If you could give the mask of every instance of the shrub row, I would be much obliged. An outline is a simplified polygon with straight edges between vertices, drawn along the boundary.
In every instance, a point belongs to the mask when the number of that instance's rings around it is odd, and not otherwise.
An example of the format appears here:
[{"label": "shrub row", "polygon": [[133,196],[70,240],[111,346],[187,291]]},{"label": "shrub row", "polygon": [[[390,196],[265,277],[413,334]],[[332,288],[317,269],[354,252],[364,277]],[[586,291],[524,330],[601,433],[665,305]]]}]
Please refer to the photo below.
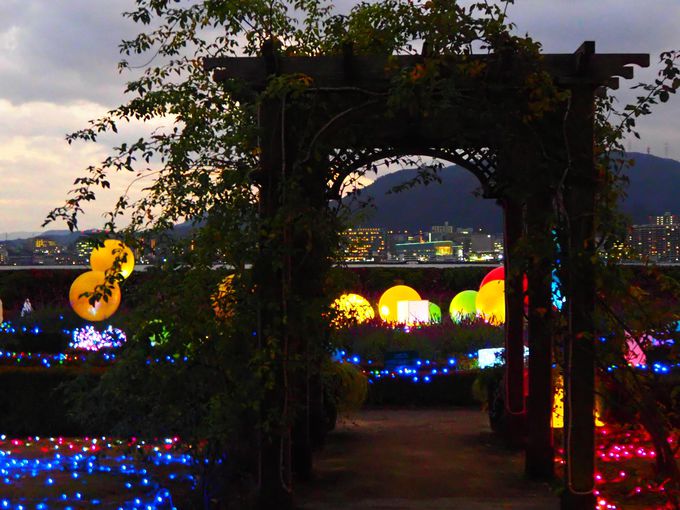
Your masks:
[{"label": "shrub row", "polygon": [[106,431],[86,431],[70,416],[67,396],[65,392],[65,385],[80,376],[89,380],[90,384],[96,384],[101,373],[101,369],[88,369],[76,367],[56,367],[52,368],[32,367],[1,367],[0,372],[0,425],[0,433],[12,436],[77,436],[98,434]]},{"label": "shrub row", "polygon": [[473,385],[478,375],[478,371],[466,371],[432,376],[430,382],[422,382],[422,378],[415,382],[409,378],[381,378],[375,380],[369,385],[366,406],[402,406],[417,407],[440,406],[463,406],[478,405],[478,401],[473,396]]},{"label": "shrub row", "polygon": [[[80,367],[0,367],[0,433],[10,436],[74,436],[107,434],[108,431],[84,430],[82,425],[76,421],[69,411],[69,397],[64,388],[78,377],[82,377],[86,384],[96,385],[104,369]],[[444,376],[433,376],[430,383],[415,383],[406,378],[388,379],[379,379],[368,385],[367,406],[463,406],[476,404],[471,391],[477,372],[458,372]]]}]

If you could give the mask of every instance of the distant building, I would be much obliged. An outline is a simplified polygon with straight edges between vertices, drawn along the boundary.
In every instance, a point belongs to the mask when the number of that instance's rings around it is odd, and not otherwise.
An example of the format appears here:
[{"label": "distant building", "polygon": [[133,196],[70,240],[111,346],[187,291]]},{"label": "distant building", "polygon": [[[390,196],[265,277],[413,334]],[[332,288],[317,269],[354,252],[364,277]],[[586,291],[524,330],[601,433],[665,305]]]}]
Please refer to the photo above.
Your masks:
[{"label": "distant building", "polygon": [[421,242],[399,243],[395,245],[395,253],[397,260],[404,261],[428,261],[432,262],[441,261],[458,261],[462,260],[463,254],[462,245],[455,244],[451,241],[429,241],[425,242]]},{"label": "distant building", "polygon": [[480,232],[476,232],[471,234],[471,238],[470,249],[471,252],[493,252],[496,240],[494,235]]},{"label": "distant building", "polygon": [[501,260],[503,256],[503,236],[500,234],[491,234],[480,232],[474,232],[470,234],[470,247],[466,258],[471,261],[490,261]]},{"label": "distant building", "polygon": [[76,241],[74,248],[74,259],[77,264],[85,264],[89,263],[91,253],[94,246],[94,242],[90,238],[82,237]]},{"label": "distant building", "polygon": [[467,260],[469,256],[471,247],[471,237],[474,230],[472,227],[457,227],[452,235],[452,240],[456,243],[462,245],[463,255],[463,260]]},{"label": "distant building", "polygon": [[32,263],[38,265],[44,265],[55,264],[57,259],[61,253],[61,249],[56,241],[50,239],[40,238],[35,238],[33,244]]},{"label": "distant building", "polygon": [[431,227],[431,231],[434,235],[434,233],[447,234],[453,234],[455,228],[451,225],[449,225],[448,221],[444,221],[444,225],[436,225]]},{"label": "distant building", "polygon": [[431,236],[430,241],[454,240],[454,227],[446,221],[443,225],[433,225],[431,228]]},{"label": "distant building", "polygon": [[680,217],[674,215],[669,212],[665,212],[662,216],[654,216],[650,217],[650,224],[659,225],[680,225]]},{"label": "distant building", "polygon": [[397,259],[396,246],[397,244],[408,243],[419,243],[433,240],[430,233],[425,232],[421,230],[416,231],[402,230],[388,229],[386,232],[386,239],[387,259]]},{"label": "distant building", "polygon": [[382,260],[386,258],[386,244],[385,233],[383,229],[376,227],[366,227],[362,228],[353,228],[347,229],[344,233],[345,241],[344,260],[348,262],[364,262]]},{"label": "distant building", "polygon": [[662,215],[650,217],[650,223],[642,225],[634,225],[631,229],[628,239],[628,246],[631,252],[641,257],[657,262],[680,262],[680,221],[679,217],[668,212]]},{"label": "distant building", "polygon": [[4,245],[0,245],[0,265],[5,265],[9,264],[9,254],[7,249]]}]

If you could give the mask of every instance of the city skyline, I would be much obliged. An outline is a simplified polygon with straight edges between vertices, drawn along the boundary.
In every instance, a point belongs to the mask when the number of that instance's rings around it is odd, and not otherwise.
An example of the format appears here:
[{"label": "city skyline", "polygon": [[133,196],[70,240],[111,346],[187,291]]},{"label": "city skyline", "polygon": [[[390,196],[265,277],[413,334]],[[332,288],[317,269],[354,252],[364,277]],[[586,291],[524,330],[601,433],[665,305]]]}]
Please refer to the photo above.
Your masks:
[{"label": "city skyline", "polygon": [[[86,167],[104,158],[112,146],[126,138],[136,138],[165,122],[157,121],[146,126],[132,125],[122,129],[122,137],[103,137],[100,144],[66,144],[64,134],[86,126],[88,120],[99,117],[122,102],[125,83],[133,75],[118,75],[117,68],[119,40],[134,36],[138,27],[120,16],[121,11],[132,8],[134,0],[112,0],[102,3],[80,0],[56,3],[45,0],[5,0],[0,7],[0,75],[3,85],[0,95],[0,180],[0,233],[19,231],[38,231],[48,210],[62,204],[75,178],[81,175]],[[643,17],[634,1],[568,2],[527,0],[510,7],[510,19],[516,23],[518,33],[527,32],[543,44],[544,51],[571,53],[585,40],[596,40],[598,52],[650,52],[653,70],[636,70],[636,80],[621,83],[623,90],[640,80],[652,81],[659,51],[680,47],[674,20],[680,19],[680,6],[669,0],[656,1],[654,9],[646,9]],[[672,97],[671,103],[652,117],[641,122],[642,141],[633,143],[631,149],[665,156],[667,143],[669,156],[678,159],[680,154],[680,103]],[[97,228],[103,225],[101,215],[129,183],[129,176],[112,179],[112,190],[102,194],[96,203],[89,205],[81,228]],[[357,2],[350,0],[335,2],[341,12]],[[619,91],[623,102],[634,96],[629,92]],[[48,228],[61,229],[65,226],[56,222]],[[141,65],[145,62],[131,59],[131,65]]]}]

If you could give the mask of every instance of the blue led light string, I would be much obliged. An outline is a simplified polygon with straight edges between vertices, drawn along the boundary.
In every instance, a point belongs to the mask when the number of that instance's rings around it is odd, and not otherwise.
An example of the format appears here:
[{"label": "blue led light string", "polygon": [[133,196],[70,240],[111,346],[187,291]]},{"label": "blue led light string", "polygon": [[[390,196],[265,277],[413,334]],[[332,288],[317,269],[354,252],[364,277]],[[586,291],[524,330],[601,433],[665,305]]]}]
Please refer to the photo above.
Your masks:
[{"label": "blue led light string", "polygon": [[[39,483],[47,487],[46,496],[30,498],[24,495],[0,498],[0,510],[26,510],[69,509],[100,506],[104,502],[88,490],[88,482],[103,476],[114,476],[121,477],[119,493],[125,496],[116,506],[120,510],[175,510],[170,490],[167,485],[187,483],[194,489],[197,481],[190,471],[196,464],[194,458],[187,454],[168,450],[175,447],[176,439],[165,439],[163,446],[152,446],[142,443],[136,445],[136,449],[142,452],[145,460],[141,462],[138,455],[128,454],[115,454],[114,449],[124,447],[123,441],[109,442],[106,438],[83,441],[81,446],[60,438],[52,439],[7,440],[3,435],[0,442],[0,492],[7,495],[7,490],[2,491],[2,486],[26,492],[26,485]],[[159,467],[176,467],[180,471],[172,471],[164,477],[168,481],[163,482],[144,465]],[[67,482],[71,488],[64,490],[57,487]],[[27,448],[24,456],[17,453],[18,448]],[[106,485],[111,488],[111,481]]]}]

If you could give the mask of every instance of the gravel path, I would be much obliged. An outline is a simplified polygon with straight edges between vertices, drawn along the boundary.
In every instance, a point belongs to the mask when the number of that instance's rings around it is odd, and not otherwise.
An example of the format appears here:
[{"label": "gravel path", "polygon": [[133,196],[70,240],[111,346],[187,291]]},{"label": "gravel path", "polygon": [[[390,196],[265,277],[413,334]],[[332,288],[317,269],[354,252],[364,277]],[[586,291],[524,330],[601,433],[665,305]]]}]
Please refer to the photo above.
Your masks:
[{"label": "gravel path", "polygon": [[450,509],[473,510],[519,509],[534,510],[551,510],[559,508],[557,496],[551,493],[546,485],[529,482],[523,478],[523,453],[505,449],[491,432],[485,414],[472,409],[422,410],[401,410],[367,410],[341,423],[329,436],[327,446],[316,457],[314,481],[297,487],[299,508],[309,510],[350,510],[354,509],[399,510],[437,510]]}]

